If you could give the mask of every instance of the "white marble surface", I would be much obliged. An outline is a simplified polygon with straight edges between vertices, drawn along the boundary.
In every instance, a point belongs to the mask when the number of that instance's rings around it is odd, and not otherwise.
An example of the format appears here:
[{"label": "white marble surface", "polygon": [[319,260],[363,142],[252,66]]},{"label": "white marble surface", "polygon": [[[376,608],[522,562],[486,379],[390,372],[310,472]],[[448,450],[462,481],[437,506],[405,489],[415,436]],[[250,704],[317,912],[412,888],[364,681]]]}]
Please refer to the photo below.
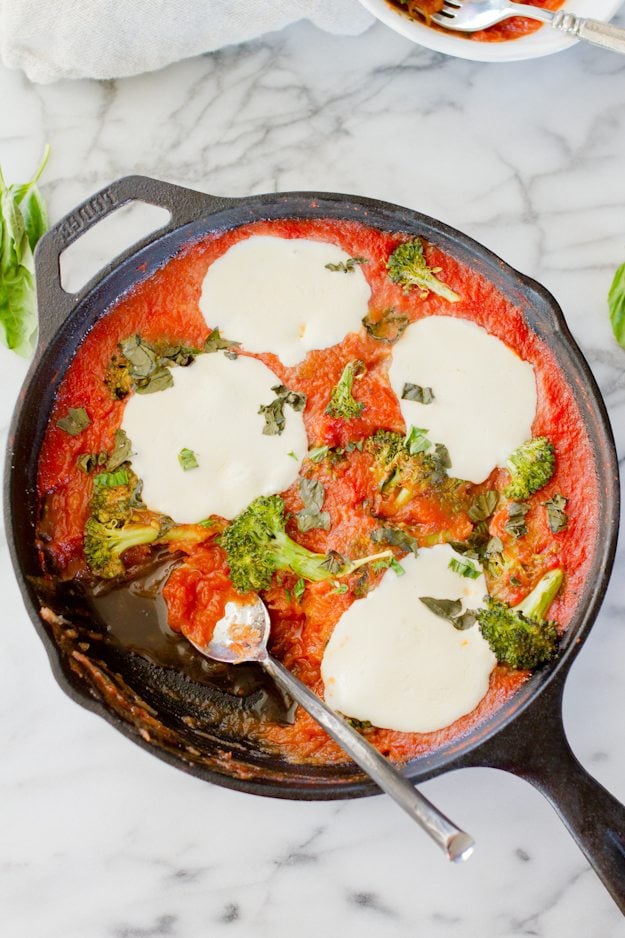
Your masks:
[{"label": "white marble surface", "polygon": [[[45,187],[53,221],[85,196],[120,174],[142,172],[223,194],[242,195],[270,190],[311,188],[362,193],[418,208],[470,233],[555,292],[598,377],[613,419],[621,457],[625,458],[625,354],[611,339],[605,302],[612,271],[625,257],[625,59],[583,46],[551,59],[499,67],[446,59],[419,49],[378,25],[360,38],[333,38],[302,24],[258,42],[183,63],[159,73],[125,81],[31,87],[19,74],[0,71],[0,160],[10,178],[21,178],[37,160],[44,140],[54,147]],[[15,938],[178,938],[313,935],[371,936],[597,938],[625,935],[622,918],[549,806],[527,784],[493,770],[466,770],[424,784],[427,794],[476,836],[479,850],[465,867],[452,868],[386,798],[345,803],[303,804],[268,801],[211,787],[153,759],[103,722],[70,702],[58,688],[20,601],[3,541],[0,572],[3,601],[0,666],[0,931]],[[564,720],[576,753],[602,783],[624,800],[625,608],[622,549],[605,606],[567,685]],[[25,366],[2,349],[0,356],[0,426],[3,438]]]}]

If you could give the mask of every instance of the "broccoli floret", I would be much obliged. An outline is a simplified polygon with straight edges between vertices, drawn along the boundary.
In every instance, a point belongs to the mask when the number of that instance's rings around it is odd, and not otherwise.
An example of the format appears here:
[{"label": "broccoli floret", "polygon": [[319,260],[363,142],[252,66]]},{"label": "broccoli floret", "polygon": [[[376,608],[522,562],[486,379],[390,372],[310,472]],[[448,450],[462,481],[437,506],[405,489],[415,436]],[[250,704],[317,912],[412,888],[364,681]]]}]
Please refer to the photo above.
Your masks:
[{"label": "broccoli floret", "polygon": [[455,490],[456,482],[448,477],[446,471],[449,466],[449,456],[445,447],[439,444],[432,446],[429,440],[423,435],[427,448],[421,448],[416,452],[411,452],[412,435],[404,436],[396,432],[380,430],[367,439],[365,448],[374,458],[373,472],[377,480],[379,490],[393,505],[397,511],[415,497],[436,485],[440,495],[444,495],[444,489],[449,488],[450,495]]},{"label": "broccoli floret", "polygon": [[360,416],[364,408],[364,404],[355,400],[352,394],[352,390],[354,378],[362,374],[366,368],[361,361],[353,361],[345,366],[339,381],[332,391],[330,400],[326,408],[326,413],[335,418],[352,419]]},{"label": "broccoli floret", "polygon": [[312,581],[321,581],[345,576],[364,564],[393,556],[390,550],[354,561],[348,561],[334,553],[327,555],[312,552],[295,542],[286,534],[284,504],[283,499],[276,495],[258,497],[238,516],[226,528],[220,539],[221,545],[227,553],[231,581],[239,592],[258,591],[269,587],[273,574],[279,570],[289,570],[299,577]]},{"label": "broccoli floret", "polygon": [[84,551],[88,566],[92,573],[103,578],[112,578],[125,575],[125,567],[121,557],[124,552],[132,547],[153,543],[158,539],[161,528],[158,521],[146,524],[129,522],[118,527],[114,522],[104,523],[91,516],[86,523],[84,533]]},{"label": "broccoli floret", "polygon": [[146,544],[167,543],[178,540],[188,543],[198,543],[213,535],[211,531],[199,525],[176,525],[170,517],[148,510],[141,500],[141,482],[127,462],[113,472],[100,473],[94,476],[94,488],[89,507],[89,516],[85,525],[83,546],[88,567],[93,574],[103,578],[112,578],[124,575],[125,567],[121,558],[124,552],[130,548]]},{"label": "broccoli floret", "polygon": [[558,634],[556,622],[544,618],[563,581],[563,570],[557,569],[546,573],[536,586],[521,603],[514,607],[489,597],[486,607],[478,610],[477,617],[482,635],[488,642],[498,661],[516,669],[533,669],[550,661],[556,656],[558,645]]},{"label": "broccoli floret", "polygon": [[507,461],[507,467],[511,476],[511,483],[503,490],[506,497],[515,500],[524,500],[540,489],[549,482],[555,470],[555,453],[553,445],[544,437],[537,437],[525,442],[514,451]]},{"label": "broccoli floret", "polygon": [[450,302],[458,302],[462,297],[435,276],[441,268],[430,268],[426,262],[422,241],[418,238],[399,244],[390,256],[387,263],[388,276],[393,282],[401,285],[407,294],[413,286],[418,287],[426,296],[429,291],[439,295]]}]

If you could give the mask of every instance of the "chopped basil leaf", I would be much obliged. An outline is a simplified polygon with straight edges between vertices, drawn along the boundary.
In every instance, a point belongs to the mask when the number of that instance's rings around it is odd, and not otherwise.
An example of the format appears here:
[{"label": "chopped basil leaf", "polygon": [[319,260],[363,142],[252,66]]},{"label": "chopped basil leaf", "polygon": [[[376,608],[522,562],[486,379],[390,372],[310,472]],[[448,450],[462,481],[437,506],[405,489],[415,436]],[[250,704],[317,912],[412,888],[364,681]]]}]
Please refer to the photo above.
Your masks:
[{"label": "chopped basil leaf", "polygon": [[405,315],[396,313],[394,309],[391,308],[384,311],[379,319],[372,320],[369,313],[362,319],[362,323],[367,333],[375,340],[391,345],[396,343],[403,334],[409,323],[409,318]]},{"label": "chopped basil leaf", "polygon": [[70,407],[66,415],[58,420],[56,424],[60,429],[72,436],[76,436],[90,426],[91,421],[86,411],[83,407],[75,408]]},{"label": "chopped basil leaf", "polygon": [[423,387],[409,382],[405,382],[401,395],[402,399],[421,403],[426,405],[431,403],[434,399],[434,394],[431,387]]},{"label": "chopped basil leaf", "polygon": [[287,404],[296,412],[302,411],[306,403],[306,396],[298,392],[291,391],[283,385],[277,385],[271,388],[277,397],[268,405],[261,405],[258,412],[264,416],[265,422],[263,429],[263,435],[279,435],[284,431],[286,424],[284,409]]},{"label": "chopped basil leaf", "polygon": [[199,465],[196,454],[191,450],[187,448],[183,448],[178,455],[178,460],[183,470],[186,471],[199,467]]},{"label": "chopped basil leaf", "polygon": [[524,518],[531,508],[528,504],[521,502],[515,502],[509,505],[508,514],[508,520],[504,527],[505,531],[516,538],[524,536],[527,532],[527,526]]},{"label": "chopped basil leaf", "polygon": [[473,502],[468,511],[468,515],[471,521],[476,523],[488,519],[493,513],[497,506],[499,498],[498,492],[494,490],[489,490],[480,494]]},{"label": "chopped basil leaf", "polygon": [[418,541],[401,528],[393,527],[381,527],[371,532],[370,539],[374,542],[380,542],[395,546],[408,553],[418,554]]},{"label": "chopped basil leaf", "polygon": [[421,602],[432,612],[436,615],[449,621],[461,614],[462,610],[462,604],[461,600],[457,600],[439,599],[431,597],[419,597]]},{"label": "chopped basil leaf", "polygon": [[452,625],[458,630],[462,631],[470,628],[476,624],[476,616],[474,612],[470,610],[468,610],[451,620]]},{"label": "chopped basil leaf", "polygon": [[194,362],[195,358],[201,350],[195,348],[182,345],[166,345],[160,349],[160,356],[162,363],[173,366],[187,367]]},{"label": "chopped basil leaf", "polygon": [[397,576],[402,576],[405,574],[405,570],[398,561],[394,558],[392,558],[389,563],[389,567],[394,571]]},{"label": "chopped basil leaf", "polygon": [[324,265],[326,269],[335,272],[343,272],[345,273],[354,272],[356,265],[360,265],[368,263],[368,259],[361,257],[350,257],[345,262],[331,263]]},{"label": "chopped basil leaf", "polygon": [[612,282],[608,296],[608,301],[610,317],[613,332],[617,341],[621,346],[625,347],[625,262],[617,269]]},{"label": "chopped basil leaf", "polygon": [[296,461],[298,461],[298,458],[294,451],[289,451],[286,455]]},{"label": "chopped basil leaf", "polygon": [[503,553],[504,547],[502,540],[498,536],[494,536],[489,539],[484,552],[486,557],[491,557],[498,554]]},{"label": "chopped basil leaf", "polygon": [[328,530],[330,526],[330,516],[328,512],[321,511],[325,498],[325,489],[320,481],[304,477],[299,482],[300,494],[304,508],[296,513],[297,524],[300,531],[304,532],[314,529]]},{"label": "chopped basil leaf", "polygon": [[560,494],[555,494],[552,498],[543,504],[547,512],[547,518],[549,527],[552,533],[559,533],[567,528],[568,522],[568,516],[565,510],[568,500]]},{"label": "chopped basil leaf", "polygon": [[114,487],[128,484],[130,479],[128,471],[125,469],[121,468],[111,472],[105,472],[97,474],[94,478],[94,484],[96,488],[112,488]]},{"label": "chopped basil leaf", "polygon": [[146,379],[152,375],[160,366],[160,358],[154,348],[146,342],[143,341],[139,335],[136,334],[120,342],[120,347],[124,356],[130,363],[132,367],[131,372],[132,377],[136,379]]},{"label": "chopped basil leaf", "polygon": [[206,353],[212,353],[223,350],[235,349],[239,347],[241,343],[239,342],[229,340],[221,336],[219,328],[214,328],[204,343],[203,350]]},{"label": "chopped basil leaf", "polygon": [[345,564],[345,561],[341,554],[333,550],[331,550],[327,553],[325,561],[320,564],[322,568],[327,570],[332,574],[338,574],[343,568]]},{"label": "chopped basil leaf", "polygon": [[344,583],[340,583],[337,581],[333,581],[333,589],[331,593],[341,595],[347,593],[348,589],[348,585]]},{"label": "chopped basil leaf", "polygon": [[165,390],[173,385],[173,378],[169,369],[165,367],[158,367],[147,379],[141,380],[136,383],[136,392],[140,394],[149,394]]},{"label": "chopped basil leaf", "polygon": [[108,454],[104,451],[100,452],[94,453],[83,453],[78,456],[76,462],[78,466],[83,472],[88,473],[92,472],[94,469],[102,467],[107,464]]},{"label": "chopped basil leaf", "polygon": [[329,446],[325,445],[320,446],[312,449],[308,452],[308,457],[312,462],[317,463],[321,462],[329,453]]},{"label": "chopped basil leaf", "polygon": [[131,455],[131,443],[124,430],[121,428],[115,431],[114,442],[114,446],[106,464],[107,470],[111,471],[116,469],[125,462],[129,460]]},{"label": "chopped basil leaf", "polygon": [[299,578],[296,582],[293,589],[293,593],[297,601],[301,602],[305,589],[305,582],[303,578]]},{"label": "chopped basil leaf", "polygon": [[472,579],[476,579],[480,576],[480,572],[469,560],[458,558],[451,558],[448,565],[451,570],[463,577]]},{"label": "chopped basil leaf", "polygon": [[462,604],[461,600],[453,600],[437,599],[429,597],[420,597],[420,601],[432,612],[436,615],[449,621],[457,630],[465,630],[472,627],[476,621],[476,615],[470,610],[462,611]]},{"label": "chopped basil leaf", "polygon": [[405,438],[405,444],[410,455],[415,455],[419,453],[424,452],[431,448],[432,444],[426,435],[429,431],[426,429],[411,426],[408,431]]},{"label": "chopped basil leaf", "polygon": [[212,518],[208,518],[198,522],[199,526],[205,527],[206,528],[210,528],[214,526],[215,522],[216,521]]}]

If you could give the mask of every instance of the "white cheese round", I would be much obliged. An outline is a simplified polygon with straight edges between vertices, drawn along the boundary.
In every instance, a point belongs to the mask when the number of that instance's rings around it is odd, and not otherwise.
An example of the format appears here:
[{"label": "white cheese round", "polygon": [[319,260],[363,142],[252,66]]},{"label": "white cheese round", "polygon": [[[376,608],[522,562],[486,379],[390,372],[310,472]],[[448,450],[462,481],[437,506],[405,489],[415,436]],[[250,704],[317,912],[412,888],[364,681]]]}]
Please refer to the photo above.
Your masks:
[{"label": "white cheese round", "polygon": [[[462,319],[444,316],[431,316],[418,321],[410,326],[394,348],[389,373],[391,385],[400,399],[402,413],[407,425],[427,429],[430,441],[445,444],[451,456],[451,475],[476,483],[484,481],[495,467],[504,465],[508,456],[522,443],[531,437],[537,397],[533,366],[521,358],[500,340],[475,323]],[[400,398],[406,382],[433,389],[434,400],[427,405]]]},{"label": "white cheese round", "polygon": [[200,309],[208,325],[220,329],[221,334],[232,340],[241,342],[245,349],[254,352],[274,352],[286,366],[292,366],[303,360],[310,350],[327,348],[341,341],[347,334],[360,328],[362,318],[367,314],[370,289],[359,264],[348,272],[327,270],[326,264],[345,263],[350,257],[334,244],[303,239],[287,239],[269,236],[252,236],[235,244],[209,267],[202,286]]},{"label": "white cheese round", "polygon": [[[172,368],[173,387],[147,395],[135,394],[128,399],[122,425],[132,444],[132,467],[143,482],[143,499],[150,508],[168,515],[181,523],[195,523],[214,513],[231,519],[258,496],[279,493],[296,479],[301,462],[307,451],[307,438],[301,413],[285,405],[286,427],[280,435],[263,435],[264,417],[258,412],[261,404],[270,404],[276,397],[271,387],[281,384],[276,375],[263,363],[243,355],[233,360],[220,353],[199,355],[191,366]],[[177,456],[185,448],[193,451],[199,465],[184,471]]]},{"label": "white cheese round", "polygon": [[325,698],[330,706],[348,716],[384,728],[407,732],[432,732],[447,726],[476,707],[487,692],[490,674],[497,661],[476,625],[460,632],[448,621],[431,612],[419,599],[424,596],[440,599],[461,599],[464,610],[477,608],[483,604],[486,587],[483,575],[476,579],[464,578],[449,568],[450,559],[458,556],[448,544],[420,550],[418,557],[409,556],[400,561],[406,572],[400,578],[390,569],[378,587],[361,600],[357,600],[341,617],[325,649],[321,670],[325,686]]}]

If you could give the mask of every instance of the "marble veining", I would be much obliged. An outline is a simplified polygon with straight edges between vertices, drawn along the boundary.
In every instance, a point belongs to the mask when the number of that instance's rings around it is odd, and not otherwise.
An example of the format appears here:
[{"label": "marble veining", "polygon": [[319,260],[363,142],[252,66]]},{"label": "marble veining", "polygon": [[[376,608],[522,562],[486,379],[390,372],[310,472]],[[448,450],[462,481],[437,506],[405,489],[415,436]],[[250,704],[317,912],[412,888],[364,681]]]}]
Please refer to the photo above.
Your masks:
[{"label": "marble veining", "polygon": [[[255,42],[181,63],[158,73],[120,81],[67,83],[34,88],[20,74],[0,70],[0,160],[8,178],[20,179],[34,166],[45,140],[54,147],[45,187],[53,222],[91,192],[122,174],[141,172],[227,196],[295,188],[355,192],[414,207],[466,231],[556,294],[605,394],[622,464],[625,460],[625,354],[611,339],[605,299],[613,270],[625,257],[625,59],[583,45],[548,59],[504,66],[451,60],[416,47],[379,25],[357,38],[334,38],[303,23]],[[475,835],[479,847],[468,865],[452,868],[386,798],[322,804],[298,804],[260,799],[208,786],[155,760],[60,693],[21,603],[2,537],[0,555],[3,608],[1,646],[0,930],[17,938],[254,938],[315,935],[483,938],[616,938],[625,932],[622,918],[548,804],[524,782],[485,768],[452,773],[423,785],[425,793]],[[565,721],[571,743],[582,761],[618,798],[625,799],[625,752],[622,745],[622,715],[625,703],[625,599],[622,549],[601,616],[571,674],[565,692]],[[0,349],[0,432],[3,442],[26,365]],[[89,249],[96,260],[116,251],[124,225]]]}]

